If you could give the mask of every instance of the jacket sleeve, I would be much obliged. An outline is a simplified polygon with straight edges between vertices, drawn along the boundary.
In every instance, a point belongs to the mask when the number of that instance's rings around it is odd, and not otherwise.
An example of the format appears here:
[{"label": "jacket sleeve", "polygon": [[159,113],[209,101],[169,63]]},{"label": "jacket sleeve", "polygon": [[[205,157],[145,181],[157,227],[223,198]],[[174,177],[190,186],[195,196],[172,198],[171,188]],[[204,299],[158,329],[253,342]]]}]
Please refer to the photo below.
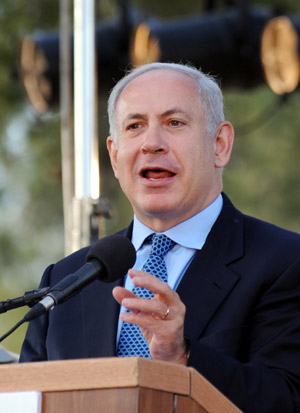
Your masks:
[{"label": "jacket sleeve", "polygon": [[[207,337],[191,341],[191,350],[188,364],[202,374],[217,388],[244,412],[255,413],[283,413],[300,412],[300,259],[297,259],[275,282],[266,289],[258,299],[248,324],[246,340],[243,340],[243,349],[240,349],[240,357],[230,356],[224,343],[223,350],[220,344],[222,337]],[[219,347],[211,344],[219,341]]]},{"label": "jacket sleeve", "polygon": [[[30,322],[29,324],[21,350],[19,362],[42,361],[47,360],[46,340],[47,336],[48,322],[48,314],[44,314]],[[47,267],[43,275],[40,285],[41,288],[46,287],[50,285],[49,279],[52,267],[53,269],[53,264]]]}]

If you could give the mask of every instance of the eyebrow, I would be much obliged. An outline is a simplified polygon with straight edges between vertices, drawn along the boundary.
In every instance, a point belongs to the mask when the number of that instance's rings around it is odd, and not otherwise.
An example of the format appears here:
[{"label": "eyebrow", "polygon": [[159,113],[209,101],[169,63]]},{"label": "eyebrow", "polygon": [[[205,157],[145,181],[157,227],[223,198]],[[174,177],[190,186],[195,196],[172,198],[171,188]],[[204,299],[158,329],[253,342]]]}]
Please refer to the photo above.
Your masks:
[{"label": "eyebrow", "polygon": [[125,122],[129,120],[142,118],[146,118],[147,116],[146,114],[138,113],[131,113],[129,114],[128,114],[124,120],[124,122]]},{"label": "eyebrow", "polygon": [[[182,114],[188,117],[190,117],[189,114],[180,108],[179,107],[176,107],[169,109],[161,114],[160,117],[166,117],[175,114]],[[135,112],[137,113],[132,113],[128,114],[124,120],[124,123],[131,120],[136,119],[144,119],[148,117],[148,115],[141,113]]]},{"label": "eyebrow", "polygon": [[129,113],[120,123],[120,125],[123,129],[127,124],[127,123],[133,120],[144,119],[146,119],[148,115],[139,113],[135,112],[137,113]]},{"label": "eyebrow", "polygon": [[190,118],[190,116],[187,112],[182,109],[178,107],[174,107],[164,112],[159,116],[164,117],[166,117],[175,114],[182,114],[187,117]]}]

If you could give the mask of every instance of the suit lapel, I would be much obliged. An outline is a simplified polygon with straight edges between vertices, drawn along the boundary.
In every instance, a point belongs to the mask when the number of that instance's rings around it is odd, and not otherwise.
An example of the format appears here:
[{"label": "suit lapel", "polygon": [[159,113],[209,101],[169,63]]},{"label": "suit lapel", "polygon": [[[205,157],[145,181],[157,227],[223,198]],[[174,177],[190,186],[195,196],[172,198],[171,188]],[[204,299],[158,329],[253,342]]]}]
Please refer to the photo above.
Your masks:
[{"label": "suit lapel", "polygon": [[197,252],[179,285],[177,291],[186,307],[185,333],[191,337],[197,338],[204,333],[205,328],[218,309],[226,299],[241,277],[230,269],[230,263],[240,258],[243,254],[243,217],[233,206],[224,194],[224,205],[221,213],[210,233],[202,250]]},{"label": "suit lapel", "polygon": [[85,357],[110,357],[115,355],[116,331],[119,313],[119,306],[112,296],[112,289],[117,285],[122,285],[122,280],[119,280],[111,284],[106,284],[96,281],[81,292],[82,300],[82,329],[84,333],[85,341]]},{"label": "suit lapel", "polygon": [[[112,357],[116,355],[116,337],[120,307],[116,300],[112,297],[112,291],[115,286],[122,286],[124,281],[124,277],[113,283],[104,283],[97,280],[81,292],[82,318],[82,329],[84,333],[85,341],[85,357]],[[132,229],[132,224],[125,230],[118,233],[131,239]]]}]

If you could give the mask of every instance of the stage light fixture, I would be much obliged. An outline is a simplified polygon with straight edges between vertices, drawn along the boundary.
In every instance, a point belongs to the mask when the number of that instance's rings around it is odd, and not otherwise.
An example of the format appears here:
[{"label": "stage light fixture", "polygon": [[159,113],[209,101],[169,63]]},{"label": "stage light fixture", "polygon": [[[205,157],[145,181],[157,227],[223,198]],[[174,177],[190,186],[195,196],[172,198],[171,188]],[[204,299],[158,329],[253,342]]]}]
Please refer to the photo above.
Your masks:
[{"label": "stage light fixture", "polygon": [[150,26],[146,23],[140,23],[136,28],[132,37],[130,48],[130,60],[133,66],[141,66],[141,65],[157,61],[159,61],[161,54],[161,52],[158,39],[151,35],[151,30]]},{"label": "stage light fixture", "polygon": [[262,34],[261,47],[261,58],[265,75],[266,81],[270,88],[277,94],[281,95],[293,92],[297,88],[300,78],[299,41],[298,35],[289,18],[285,16],[280,16],[270,20],[266,25]]},{"label": "stage light fixture", "polygon": [[137,24],[132,36],[130,47],[130,62],[133,66],[137,66],[156,61],[189,63],[201,68],[204,72],[208,72],[219,77],[223,86],[231,86],[250,87],[265,81],[259,54],[260,37],[263,29],[270,16],[270,12],[264,8],[250,9],[247,15],[247,24],[242,25],[240,11],[236,8],[231,8],[222,13],[209,13],[198,16],[190,16],[183,19],[174,19],[166,21],[151,18],[144,20]]},{"label": "stage light fixture", "polygon": [[[38,113],[43,113],[47,111],[53,102],[57,100],[59,91],[58,88],[58,50],[52,45],[58,41],[58,36],[50,34],[36,35],[34,38],[30,36],[25,36],[22,40],[20,48],[19,71],[19,75],[22,81],[26,93],[30,102]],[[56,65],[56,72],[53,73],[53,69]],[[51,72],[51,77],[49,77],[49,72]]]},{"label": "stage light fixture", "polygon": [[[296,18],[290,19],[284,16],[272,18],[272,12],[266,8],[257,8],[249,9],[246,16],[242,17],[238,8],[231,8],[222,13],[209,13],[199,16],[192,16],[177,20],[162,21],[152,18],[146,19],[134,18],[125,26],[118,19],[99,23],[96,28],[97,65],[99,92],[107,93],[130,66],[139,66],[153,61],[190,63],[213,75],[217,76],[223,87],[249,88],[266,82],[276,94],[289,94],[297,88],[300,77],[299,50],[300,22]],[[29,100],[39,113],[44,113],[59,102],[59,34],[40,32],[25,36],[21,44],[19,74]]]}]

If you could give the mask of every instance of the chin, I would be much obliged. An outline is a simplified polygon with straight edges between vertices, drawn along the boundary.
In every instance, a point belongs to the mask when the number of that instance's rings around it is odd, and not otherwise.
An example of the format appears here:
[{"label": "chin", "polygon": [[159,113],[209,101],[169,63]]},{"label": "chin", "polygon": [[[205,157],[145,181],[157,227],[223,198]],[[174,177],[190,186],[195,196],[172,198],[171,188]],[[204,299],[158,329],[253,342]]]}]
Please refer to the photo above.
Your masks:
[{"label": "chin", "polygon": [[168,212],[171,208],[171,210],[176,207],[174,201],[174,199],[171,200],[168,198],[160,196],[153,196],[155,197],[151,197],[151,199],[144,199],[144,202],[141,203],[143,209],[146,210],[156,212],[163,212],[161,213]]},{"label": "chin", "polygon": [[171,205],[160,204],[160,205],[156,203],[155,205],[145,207],[143,210],[144,215],[147,215],[149,218],[158,219],[165,221],[166,218],[171,218],[173,214],[173,212],[175,208],[170,206]]}]

